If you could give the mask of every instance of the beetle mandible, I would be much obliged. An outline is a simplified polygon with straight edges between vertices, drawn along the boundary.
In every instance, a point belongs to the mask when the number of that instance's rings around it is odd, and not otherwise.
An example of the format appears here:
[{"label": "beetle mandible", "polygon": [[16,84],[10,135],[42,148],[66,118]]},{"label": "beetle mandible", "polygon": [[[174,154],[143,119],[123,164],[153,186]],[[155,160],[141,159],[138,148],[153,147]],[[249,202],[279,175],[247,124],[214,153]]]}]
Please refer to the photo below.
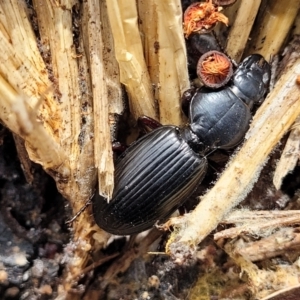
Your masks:
[{"label": "beetle mandible", "polygon": [[156,223],[166,220],[193,192],[201,182],[206,173],[207,165],[207,158],[202,154],[204,150],[215,147],[226,149],[232,148],[241,142],[249,126],[251,118],[250,110],[255,102],[262,100],[268,89],[270,77],[270,66],[261,55],[255,54],[248,57],[238,66],[230,84],[218,90],[198,89],[192,98],[189,109],[189,124],[181,128],[174,126],[162,126],[154,130],[135,142],[127,149],[116,163],[115,176],[115,186],[112,198],[109,203],[97,193],[93,199],[93,212],[96,223],[103,229],[113,234],[122,235],[129,235],[141,232],[152,227]]}]

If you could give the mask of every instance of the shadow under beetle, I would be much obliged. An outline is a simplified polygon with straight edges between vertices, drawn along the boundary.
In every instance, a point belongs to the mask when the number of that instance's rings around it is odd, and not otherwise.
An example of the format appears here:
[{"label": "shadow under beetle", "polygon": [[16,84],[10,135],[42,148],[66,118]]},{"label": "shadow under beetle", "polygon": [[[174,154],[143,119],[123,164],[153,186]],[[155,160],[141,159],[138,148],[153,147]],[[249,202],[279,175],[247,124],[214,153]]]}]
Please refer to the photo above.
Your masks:
[{"label": "shadow under beetle", "polygon": [[189,106],[189,124],[181,128],[174,126],[162,126],[154,130],[132,144],[123,154],[117,162],[115,172],[115,186],[112,199],[109,203],[97,193],[93,199],[93,210],[95,221],[100,227],[108,232],[119,235],[129,235],[141,232],[150,228],[156,223],[166,220],[193,192],[201,182],[206,173],[207,165],[207,159],[203,154],[205,150],[213,148],[229,149],[240,143],[248,129],[251,118],[250,110],[254,103],[262,100],[268,89],[270,77],[270,66],[261,55],[255,54],[246,58],[237,68],[229,85],[217,90],[211,90],[204,88],[198,89],[192,97]]}]

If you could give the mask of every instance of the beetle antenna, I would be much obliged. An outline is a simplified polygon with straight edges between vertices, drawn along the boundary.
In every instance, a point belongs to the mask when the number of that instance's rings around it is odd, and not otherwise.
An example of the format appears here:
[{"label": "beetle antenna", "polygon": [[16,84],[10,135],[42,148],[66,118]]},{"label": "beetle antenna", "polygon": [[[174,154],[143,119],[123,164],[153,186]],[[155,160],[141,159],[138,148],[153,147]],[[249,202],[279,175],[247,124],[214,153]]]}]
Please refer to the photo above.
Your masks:
[{"label": "beetle antenna", "polygon": [[230,60],[234,66],[235,67],[237,68],[238,67],[238,63],[229,55],[218,37],[215,31],[213,30],[212,29],[212,33],[217,43],[220,48],[221,52],[223,52]]},{"label": "beetle antenna", "polygon": [[217,150],[221,148],[219,146],[215,146],[219,143],[219,140],[218,140],[214,142],[212,146],[208,146],[202,153],[203,153],[203,157],[205,157],[205,158],[209,156]]},{"label": "beetle antenna", "polygon": [[92,204],[92,199],[94,195],[93,193],[91,196],[86,202],[74,216],[70,219],[65,222],[65,224],[69,224],[73,223],[80,214],[91,204]]},{"label": "beetle antenna", "polygon": [[209,156],[217,150],[220,148],[217,147],[215,147],[209,150],[211,151],[209,152],[203,156],[205,157],[205,158]]}]

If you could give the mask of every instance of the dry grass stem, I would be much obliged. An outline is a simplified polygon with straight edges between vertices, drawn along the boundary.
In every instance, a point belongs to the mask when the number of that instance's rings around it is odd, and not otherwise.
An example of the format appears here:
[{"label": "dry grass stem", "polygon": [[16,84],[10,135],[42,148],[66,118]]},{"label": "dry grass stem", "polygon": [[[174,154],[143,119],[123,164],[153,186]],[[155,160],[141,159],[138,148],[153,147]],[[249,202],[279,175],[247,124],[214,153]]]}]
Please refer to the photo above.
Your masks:
[{"label": "dry grass stem", "polygon": [[164,1],[154,0],[148,1],[144,0],[138,2],[139,14],[142,22],[140,26],[143,34],[143,40],[145,52],[145,57],[149,70],[150,77],[154,88],[155,96],[159,104],[160,123],[165,124],[171,124],[178,125],[182,124],[181,107],[180,99],[183,92],[189,88],[189,82],[187,68],[187,62],[185,44],[183,35],[181,6],[179,0],[170,0]]},{"label": "dry grass stem", "polygon": [[142,44],[138,27],[138,17],[136,3],[134,0],[126,0],[119,1],[113,0],[111,1],[107,1],[107,8],[115,44],[115,52],[117,60],[119,64],[120,72],[120,80],[126,87],[130,99],[130,110],[135,119],[142,115],[146,115],[158,120],[158,116],[154,101],[150,79],[146,64],[144,58]]},{"label": "dry grass stem", "polygon": [[261,299],[262,300],[279,300],[286,299],[295,300],[300,298],[300,285],[298,284],[287,288],[281,289],[278,291],[269,295],[268,296]]},{"label": "dry grass stem", "polygon": [[232,59],[233,59],[237,62],[239,62],[243,54],[246,44],[247,44],[249,35],[251,30],[259,8],[262,0],[257,0],[255,1],[241,1],[240,5],[233,23],[228,36],[228,42],[226,47],[226,51]]},{"label": "dry grass stem", "polygon": [[285,1],[276,0],[272,1],[268,1],[261,21],[257,22],[253,30],[253,34],[252,39],[247,51],[247,56],[251,53],[259,53],[267,59],[279,53],[279,51],[289,32],[293,24],[300,6],[300,2],[297,0],[291,0]]},{"label": "dry grass stem", "polygon": [[102,34],[100,14],[100,1],[89,0],[87,3],[88,23],[87,22],[89,47],[88,51],[89,55],[92,82],[94,122],[94,137],[95,141],[94,156],[95,165],[98,169],[98,181],[100,194],[109,199],[112,197],[114,185],[114,167],[112,149],[111,145],[109,117],[109,103],[107,86],[103,60],[103,51],[104,45],[102,39]]}]

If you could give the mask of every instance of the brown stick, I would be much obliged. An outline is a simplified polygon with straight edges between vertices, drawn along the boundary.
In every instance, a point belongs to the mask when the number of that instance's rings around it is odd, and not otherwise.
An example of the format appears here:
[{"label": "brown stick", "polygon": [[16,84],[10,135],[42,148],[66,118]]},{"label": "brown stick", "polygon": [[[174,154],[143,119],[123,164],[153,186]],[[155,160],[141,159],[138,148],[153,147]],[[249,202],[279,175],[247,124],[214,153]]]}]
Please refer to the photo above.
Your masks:
[{"label": "brown stick", "polygon": [[216,240],[230,238],[235,238],[241,234],[246,233],[252,234],[256,236],[261,236],[266,234],[266,231],[271,231],[277,228],[299,224],[300,216],[300,210],[290,211],[251,211],[239,210],[235,211],[225,218],[221,223],[224,224],[235,224],[235,227],[223,230],[214,234],[214,239]]}]

